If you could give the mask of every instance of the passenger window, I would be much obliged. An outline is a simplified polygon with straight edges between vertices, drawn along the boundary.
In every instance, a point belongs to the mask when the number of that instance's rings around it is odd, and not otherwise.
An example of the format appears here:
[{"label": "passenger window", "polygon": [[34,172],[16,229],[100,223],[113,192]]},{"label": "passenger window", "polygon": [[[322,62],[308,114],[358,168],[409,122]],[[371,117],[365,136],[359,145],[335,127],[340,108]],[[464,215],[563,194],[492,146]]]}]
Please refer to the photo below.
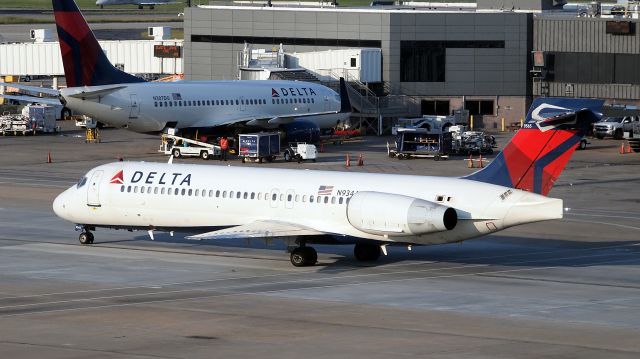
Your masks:
[{"label": "passenger window", "polygon": [[251,198],[252,200],[255,199],[255,192],[251,192],[250,200]]},{"label": "passenger window", "polygon": [[327,204],[329,200],[329,198],[330,197],[326,196],[324,198],[324,203]]},{"label": "passenger window", "polygon": [[128,186],[127,191],[129,194],[131,192],[132,188],[131,186]]},{"label": "passenger window", "polygon": [[284,194],[280,194],[280,201],[284,201]]},{"label": "passenger window", "polygon": [[138,191],[138,187],[136,186],[134,186],[134,193],[137,193]]},{"label": "passenger window", "polygon": [[174,195],[179,195],[179,188],[175,188],[174,193]]},{"label": "passenger window", "polygon": [[287,197],[287,201],[290,202],[292,201],[292,197],[293,197],[290,193]]},{"label": "passenger window", "polygon": [[147,187],[147,194],[151,194],[151,192],[152,188],[151,187]]},{"label": "passenger window", "polygon": [[444,200],[444,196],[440,195],[439,194],[436,198],[437,203],[438,202],[442,202]]},{"label": "passenger window", "polygon": [[236,98],[235,103],[237,105],[239,105],[239,102]]},{"label": "passenger window", "polygon": [[295,202],[299,202],[300,198],[300,195],[296,194],[295,198]]},{"label": "passenger window", "polygon": [[239,199],[240,199],[242,194],[239,190],[236,194],[236,198]]},{"label": "passenger window", "polygon": [[183,188],[181,191],[181,195],[184,196],[186,192],[186,189]]},{"label": "passenger window", "polygon": [[142,186],[140,188],[140,193],[143,194],[145,193],[145,188],[146,187]]},{"label": "passenger window", "polygon": [[312,194],[309,198],[309,202],[312,203],[314,202],[314,197]]},{"label": "passenger window", "polygon": [[336,197],[331,197],[331,204],[335,204],[336,202]]},{"label": "passenger window", "polygon": [[307,201],[307,195],[303,195],[302,197],[302,201],[303,203]]},{"label": "passenger window", "polygon": [[157,196],[158,192],[158,187],[154,187],[154,194],[156,194]]},{"label": "passenger window", "polygon": [[229,198],[233,198],[235,196],[235,192],[234,191],[230,191],[229,194]]},{"label": "passenger window", "polygon": [[261,200],[261,192],[258,192],[257,197],[258,200]]},{"label": "passenger window", "polygon": [[158,105],[157,101],[155,102],[154,103],[154,107],[158,107]]},{"label": "passenger window", "polygon": [[160,190],[160,194],[164,195],[165,193],[165,189],[163,186]]},{"label": "passenger window", "polygon": [[216,198],[220,197],[220,190],[217,190],[216,193]]},{"label": "passenger window", "polygon": [[272,201],[276,201],[277,199],[277,194],[274,193],[272,196]]},{"label": "passenger window", "polygon": [[272,104],[275,104],[275,99],[272,99]]},{"label": "passenger window", "polygon": [[192,196],[192,189],[189,189],[188,192],[188,196]]},{"label": "passenger window", "polygon": [[121,192],[124,192],[125,191],[125,187],[123,184],[121,187]]},{"label": "passenger window", "polygon": [[223,198],[226,198],[227,196],[227,191],[223,191]]},{"label": "passenger window", "polygon": [[339,204],[343,204],[343,197],[340,197],[339,200]]},{"label": "passenger window", "polygon": [[195,196],[199,196],[200,192],[199,188],[198,190],[197,188],[195,191]]}]

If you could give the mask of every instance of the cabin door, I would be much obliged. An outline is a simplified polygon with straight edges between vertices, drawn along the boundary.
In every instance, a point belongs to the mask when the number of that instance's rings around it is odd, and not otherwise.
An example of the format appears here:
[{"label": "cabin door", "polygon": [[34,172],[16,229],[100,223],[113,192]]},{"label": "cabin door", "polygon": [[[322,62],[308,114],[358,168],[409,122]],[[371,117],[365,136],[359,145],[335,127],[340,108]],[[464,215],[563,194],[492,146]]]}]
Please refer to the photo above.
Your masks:
[{"label": "cabin door", "polygon": [[100,192],[100,184],[102,180],[103,174],[103,170],[98,170],[93,173],[89,181],[87,196],[87,205],[97,207],[101,206],[99,194]]}]

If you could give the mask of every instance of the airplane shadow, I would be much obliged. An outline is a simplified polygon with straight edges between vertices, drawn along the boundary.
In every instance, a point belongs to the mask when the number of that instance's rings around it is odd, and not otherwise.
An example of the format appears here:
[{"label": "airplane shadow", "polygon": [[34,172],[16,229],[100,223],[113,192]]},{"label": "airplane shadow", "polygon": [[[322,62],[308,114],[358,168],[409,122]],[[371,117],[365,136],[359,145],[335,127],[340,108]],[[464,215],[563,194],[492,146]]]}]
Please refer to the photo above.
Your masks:
[{"label": "airplane shadow", "polygon": [[[617,266],[640,265],[640,241],[602,241],[592,242],[493,235],[460,243],[423,246],[413,246],[410,252],[406,246],[393,245],[387,246],[388,256],[382,255],[379,260],[372,262],[358,262],[353,255],[353,245],[313,245],[320,255],[320,261],[316,266],[319,272],[326,271],[337,272],[379,267],[383,268],[387,265],[406,265],[415,268],[423,265],[444,264],[479,265],[510,267],[588,267],[602,265]],[[172,237],[164,233],[156,233],[155,241],[150,243],[175,244],[179,246],[174,249],[199,249],[204,251],[229,250],[237,249],[240,256],[250,251],[261,250],[271,251],[274,256],[282,256],[287,259],[286,246],[282,240],[274,239],[268,245],[264,240],[254,239],[250,241],[242,240],[191,241],[183,239],[184,233],[179,233]],[[151,242],[147,236],[141,234],[130,240],[104,242],[111,244],[121,242]]]}]

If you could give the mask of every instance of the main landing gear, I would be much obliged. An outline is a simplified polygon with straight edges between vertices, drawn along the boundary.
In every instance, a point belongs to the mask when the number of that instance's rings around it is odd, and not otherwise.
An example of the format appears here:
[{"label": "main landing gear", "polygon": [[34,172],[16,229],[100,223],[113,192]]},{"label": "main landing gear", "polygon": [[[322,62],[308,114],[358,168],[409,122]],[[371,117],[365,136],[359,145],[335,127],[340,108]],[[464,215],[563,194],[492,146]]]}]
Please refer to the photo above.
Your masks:
[{"label": "main landing gear", "polygon": [[[83,245],[93,244],[94,242],[94,235],[93,235],[88,227],[81,226],[80,229],[82,231],[80,235],[79,236],[79,242]],[[96,228],[92,228],[90,229],[94,229]]]},{"label": "main landing gear", "polygon": [[362,261],[376,261],[381,255],[381,248],[379,245],[362,243],[357,243],[354,248],[354,255],[357,260]]},{"label": "main landing gear", "polygon": [[317,253],[314,248],[305,246],[306,245],[302,245],[298,247],[295,247],[291,252],[290,259],[292,264],[297,267],[311,266],[316,264],[317,260]]}]

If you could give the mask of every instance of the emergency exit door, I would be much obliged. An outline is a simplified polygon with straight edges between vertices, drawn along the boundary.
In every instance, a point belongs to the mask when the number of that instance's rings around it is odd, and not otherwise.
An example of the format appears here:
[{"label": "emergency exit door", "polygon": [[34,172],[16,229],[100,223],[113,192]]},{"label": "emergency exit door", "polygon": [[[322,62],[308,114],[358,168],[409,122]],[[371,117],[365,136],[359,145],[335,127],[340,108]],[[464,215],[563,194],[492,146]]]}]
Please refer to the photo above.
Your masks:
[{"label": "emergency exit door", "polygon": [[94,172],[91,177],[89,181],[89,185],[87,191],[87,205],[97,207],[101,206],[99,193],[100,191],[100,184],[103,177],[103,171],[99,170]]},{"label": "emergency exit door", "polygon": [[129,118],[138,118],[138,117],[140,110],[138,101],[137,96],[136,94],[131,94],[130,97],[131,104],[130,107],[130,114]]}]

